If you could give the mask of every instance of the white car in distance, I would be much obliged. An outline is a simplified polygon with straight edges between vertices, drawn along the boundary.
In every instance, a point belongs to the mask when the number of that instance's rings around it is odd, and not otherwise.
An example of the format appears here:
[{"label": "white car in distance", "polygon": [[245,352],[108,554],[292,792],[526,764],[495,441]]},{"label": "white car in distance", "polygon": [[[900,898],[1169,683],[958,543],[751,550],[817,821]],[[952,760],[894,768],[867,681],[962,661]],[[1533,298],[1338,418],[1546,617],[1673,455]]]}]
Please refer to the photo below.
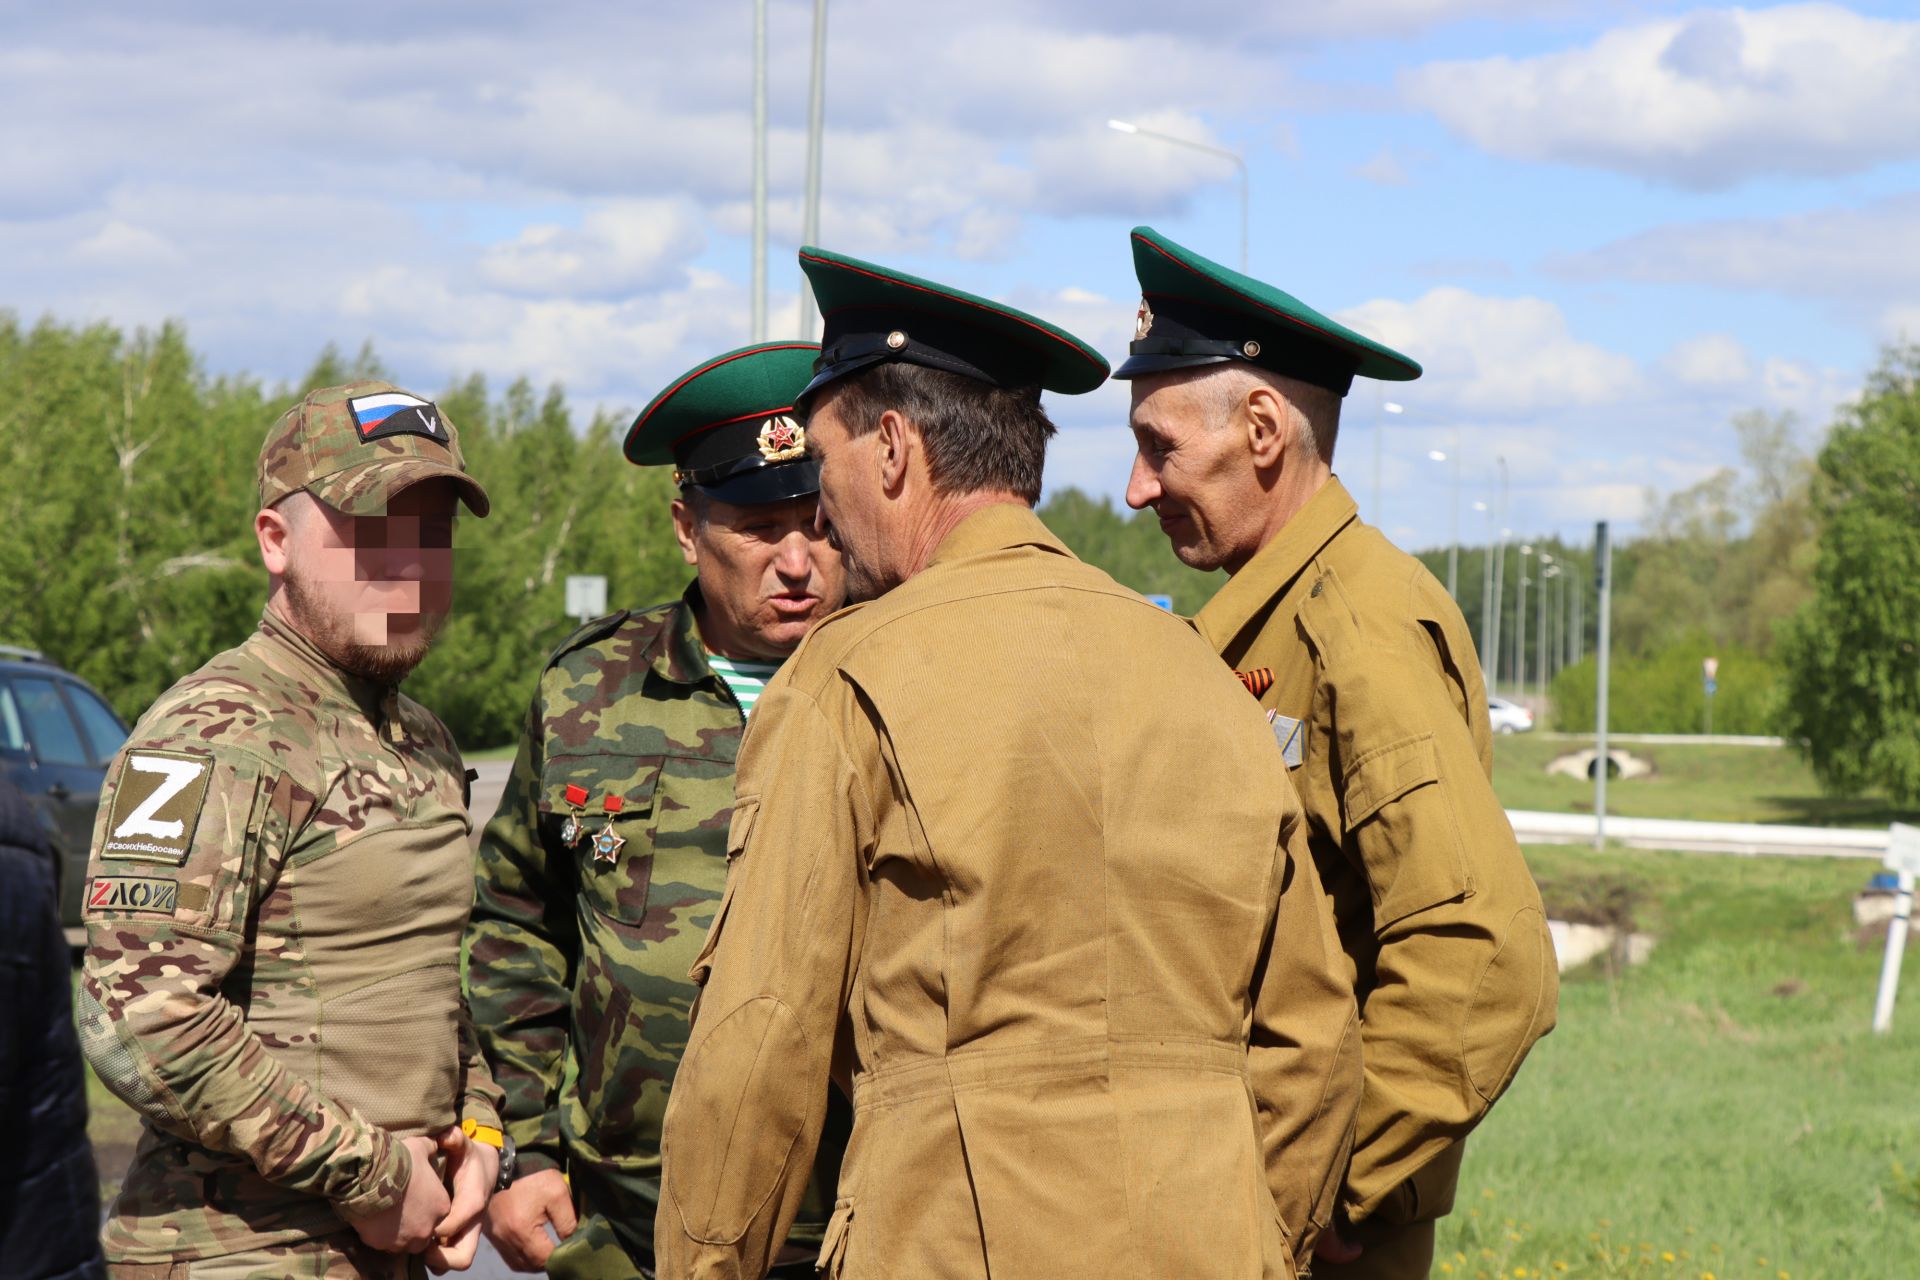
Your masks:
[{"label": "white car in distance", "polygon": [[1492,731],[1501,734],[1532,731],[1534,727],[1534,716],[1530,710],[1505,698],[1489,695],[1489,717]]}]

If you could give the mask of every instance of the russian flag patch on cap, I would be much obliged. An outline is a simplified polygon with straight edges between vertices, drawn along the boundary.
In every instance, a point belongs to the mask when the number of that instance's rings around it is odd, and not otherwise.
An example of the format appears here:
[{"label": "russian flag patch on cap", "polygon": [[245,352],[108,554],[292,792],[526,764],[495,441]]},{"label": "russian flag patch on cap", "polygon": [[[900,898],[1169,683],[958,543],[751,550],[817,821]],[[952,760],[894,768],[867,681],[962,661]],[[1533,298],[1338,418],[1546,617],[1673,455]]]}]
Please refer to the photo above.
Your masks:
[{"label": "russian flag patch on cap", "polygon": [[362,441],[368,441],[399,434],[415,434],[445,442],[447,437],[436,407],[433,403],[403,392],[388,392],[349,399],[347,403]]}]

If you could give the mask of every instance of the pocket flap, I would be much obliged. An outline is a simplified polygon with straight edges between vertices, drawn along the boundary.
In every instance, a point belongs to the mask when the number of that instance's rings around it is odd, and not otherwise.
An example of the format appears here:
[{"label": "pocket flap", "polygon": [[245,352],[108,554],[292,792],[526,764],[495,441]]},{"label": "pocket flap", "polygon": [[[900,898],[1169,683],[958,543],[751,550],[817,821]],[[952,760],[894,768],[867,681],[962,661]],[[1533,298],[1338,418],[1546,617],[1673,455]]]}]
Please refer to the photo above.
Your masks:
[{"label": "pocket flap", "polygon": [[760,805],[759,797],[737,798],[731,817],[726,849],[727,860],[730,866],[746,850]]},{"label": "pocket flap", "polygon": [[578,809],[588,817],[602,816],[606,797],[618,797],[621,804],[621,818],[641,817],[650,812],[664,761],[662,756],[590,754],[549,756],[542,772],[538,803],[541,813],[565,816],[575,811],[566,794],[568,786],[578,786],[587,796]]},{"label": "pocket flap", "polygon": [[1431,732],[1384,746],[1364,756],[1346,773],[1345,784],[1346,825],[1350,829],[1359,825],[1381,808],[1417,787],[1438,781],[1437,759]]},{"label": "pocket flap", "polygon": [[840,1280],[844,1267],[848,1235],[855,1207],[853,1199],[842,1197],[837,1200],[824,1234],[822,1246],[815,1268],[827,1280]]}]

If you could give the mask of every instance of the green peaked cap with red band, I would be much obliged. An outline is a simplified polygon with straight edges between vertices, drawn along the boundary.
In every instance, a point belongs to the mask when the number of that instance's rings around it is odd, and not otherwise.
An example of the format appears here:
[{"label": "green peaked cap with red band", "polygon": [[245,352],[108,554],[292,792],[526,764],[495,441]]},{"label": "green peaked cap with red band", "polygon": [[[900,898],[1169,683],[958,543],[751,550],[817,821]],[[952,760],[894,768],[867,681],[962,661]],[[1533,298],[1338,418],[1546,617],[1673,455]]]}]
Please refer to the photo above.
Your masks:
[{"label": "green peaked cap with red band", "polygon": [[802,247],[798,257],[813,290],[823,318],[822,351],[804,396],[843,376],[891,359],[944,370],[1004,388],[1028,387],[1076,395],[1098,388],[1110,373],[1108,363],[1094,348],[1072,334],[1031,314],[954,288],[812,246]]},{"label": "green peaked cap with red band", "polygon": [[670,383],[636,418],[625,439],[624,455],[637,465],[675,465],[675,483],[737,505],[777,502],[818,492],[818,465],[806,456],[804,430],[795,412],[796,399],[811,377],[820,346],[811,342],[781,341],[751,345],[706,360]]},{"label": "green peaked cap with red band", "polygon": [[1236,360],[1346,394],[1355,376],[1402,381],[1418,378],[1423,370],[1417,362],[1337,322],[1281,290],[1212,261],[1143,226],[1131,232],[1135,270],[1143,294],[1128,357],[1113,374],[1118,379]]}]

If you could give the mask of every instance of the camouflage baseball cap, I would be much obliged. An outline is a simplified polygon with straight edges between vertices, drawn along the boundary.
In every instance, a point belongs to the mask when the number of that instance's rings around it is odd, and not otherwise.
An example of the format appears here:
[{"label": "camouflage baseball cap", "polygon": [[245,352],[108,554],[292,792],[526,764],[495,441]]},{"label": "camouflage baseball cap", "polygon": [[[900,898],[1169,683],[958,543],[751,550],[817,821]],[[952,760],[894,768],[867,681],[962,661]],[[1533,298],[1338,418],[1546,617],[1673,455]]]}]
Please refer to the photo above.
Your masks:
[{"label": "camouflage baseball cap", "polygon": [[453,481],[465,505],[479,518],[487,515],[491,505],[483,487],[466,473],[454,426],[438,406],[381,380],[365,380],[313,391],[281,417],[264,441],[258,463],[259,495],[262,508],[304,489],[338,510],[355,515],[380,514],[393,494],[420,480],[442,476]]}]

